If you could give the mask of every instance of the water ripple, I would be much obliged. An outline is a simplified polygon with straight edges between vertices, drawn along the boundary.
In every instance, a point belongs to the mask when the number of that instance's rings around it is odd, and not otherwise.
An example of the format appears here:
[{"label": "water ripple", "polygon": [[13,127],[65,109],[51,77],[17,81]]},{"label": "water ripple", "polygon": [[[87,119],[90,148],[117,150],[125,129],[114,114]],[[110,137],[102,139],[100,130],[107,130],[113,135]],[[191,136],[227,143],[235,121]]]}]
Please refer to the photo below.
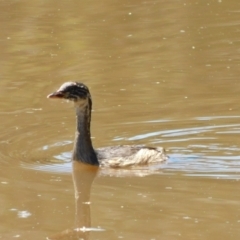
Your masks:
[{"label": "water ripple", "polygon": [[[231,116],[227,117],[223,116],[215,117],[196,117],[196,118],[178,121],[172,120],[154,120],[146,122],[132,123],[125,123],[126,128],[130,133],[133,125],[139,129],[148,129],[154,125],[155,131],[149,131],[145,133],[139,133],[133,136],[117,136],[113,138],[114,145],[119,144],[129,144],[129,140],[133,144],[143,143],[155,146],[162,145],[168,150],[169,160],[165,163],[152,166],[148,166],[131,169],[103,169],[100,174],[115,176],[145,176],[151,174],[170,174],[177,173],[195,176],[205,176],[217,178],[230,178],[239,179],[240,175],[240,143],[238,146],[238,135],[240,132],[239,116]],[[70,174],[71,170],[71,156],[72,140],[65,139],[61,141],[44,145],[35,149],[26,148],[24,152],[16,153],[10,151],[6,157],[2,156],[2,162],[7,157],[20,159],[21,167],[42,171],[64,173]],[[14,138],[22,142],[30,133],[23,135],[21,130],[21,135]],[[38,157],[33,157],[34,153],[38,153]],[[1,143],[7,146],[9,143]],[[157,130],[167,128],[167,130]]]}]

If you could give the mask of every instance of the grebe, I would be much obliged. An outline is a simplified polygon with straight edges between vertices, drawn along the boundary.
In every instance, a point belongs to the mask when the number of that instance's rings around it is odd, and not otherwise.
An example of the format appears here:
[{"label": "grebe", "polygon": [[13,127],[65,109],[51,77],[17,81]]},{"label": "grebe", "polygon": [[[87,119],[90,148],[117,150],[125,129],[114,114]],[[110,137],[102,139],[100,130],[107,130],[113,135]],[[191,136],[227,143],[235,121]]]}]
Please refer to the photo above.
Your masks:
[{"label": "grebe", "polygon": [[77,124],[76,131],[76,135],[75,139],[73,152],[72,156],[72,160],[76,160],[88,164],[106,167],[113,167],[113,168],[143,165],[165,161],[167,157],[163,148],[161,147],[147,147],[143,145],[124,145],[114,146],[99,148],[94,150],[92,145],[90,127],[91,117],[92,101],[90,93],[88,87],[82,83],[78,82],[66,82],[55,92],[52,93],[47,96],[49,98],[55,98],[66,99],[74,102],[76,113]]}]

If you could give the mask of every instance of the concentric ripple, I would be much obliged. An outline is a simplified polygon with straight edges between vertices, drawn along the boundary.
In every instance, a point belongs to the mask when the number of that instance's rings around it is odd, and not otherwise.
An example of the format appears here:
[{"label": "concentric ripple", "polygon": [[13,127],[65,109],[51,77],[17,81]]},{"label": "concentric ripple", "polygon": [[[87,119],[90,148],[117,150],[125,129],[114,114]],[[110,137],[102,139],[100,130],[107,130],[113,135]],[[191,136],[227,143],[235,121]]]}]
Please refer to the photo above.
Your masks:
[{"label": "concentric ripple", "polygon": [[[156,165],[126,169],[102,169],[99,174],[115,176],[123,176],[130,175],[145,176],[151,174],[171,174],[176,173],[194,176],[205,176],[217,178],[240,178],[240,143],[237,138],[240,132],[239,116],[219,117],[214,117],[199,117],[192,119],[184,119],[180,121],[168,120],[157,120],[146,122],[125,123],[126,130],[131,129],[133,124],[142,129],[150,129],[150,126],[154,126],[154,131],[148,131],[144,133],[140,133],[133,136],[116,136],[113,140],[112,145],[121,144],[143,144],[156,146],[160,145],[165,147],[169,156],[169,160],[164,163]],[[71,150],[73,142],[68,139],[62,141],[49,144],[36,149],[31,149],[28,155],[25,151],[26,157],[21,157],[21,167],[43,171],[52,172],[67,173],[71,173]],[[43,156],[38,159],[32,155]],[[18,157],[22,155],[24,153],[19,153]]]}]

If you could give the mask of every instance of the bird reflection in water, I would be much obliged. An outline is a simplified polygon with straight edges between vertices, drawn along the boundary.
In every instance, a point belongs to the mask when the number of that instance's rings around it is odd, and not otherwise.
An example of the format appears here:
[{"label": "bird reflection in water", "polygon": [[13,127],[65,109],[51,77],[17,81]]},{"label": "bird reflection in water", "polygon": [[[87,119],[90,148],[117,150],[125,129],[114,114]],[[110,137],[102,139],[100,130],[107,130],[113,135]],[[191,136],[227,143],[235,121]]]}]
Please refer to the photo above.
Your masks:
[{"label": "bird reflection in water", "polygon": [[73,228],[67,229],[60,233],[51,236],[47,238],[48,240],[71,239],[71,240],[78,239],[85,240],[89,239],[90,232],[98,230],[99,229],[94,229],[96,230],[91,229],[91,224],[90,197],[91,187],[94,180],[98,172],[99,167],[86,164],[80,162],[74,161],[72,163],[72,171],[73,181],[75,193],[75,224]]}]

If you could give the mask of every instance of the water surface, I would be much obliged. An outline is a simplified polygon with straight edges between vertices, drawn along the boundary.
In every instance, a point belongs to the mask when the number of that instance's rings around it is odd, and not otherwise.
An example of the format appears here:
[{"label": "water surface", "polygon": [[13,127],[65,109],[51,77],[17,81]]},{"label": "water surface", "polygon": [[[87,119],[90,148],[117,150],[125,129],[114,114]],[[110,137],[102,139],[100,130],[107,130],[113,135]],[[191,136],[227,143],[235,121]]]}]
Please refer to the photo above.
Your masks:
[{"label": "water surface", "polygon": [[[237,0],[196,2],[188,1],[110,1],[74,2],[32,1],[0,1],[1,44],[0,69],[1,74],[0,89],[0,162],[1,214],[0,239],[103,239],[174,239],[239,239],[240,209],[239,197],[240,151],[239,67],[239,16],[240,4]],[[163,164],[132,169],[107,169],[78,172],[72,178],[72,165],[70,161],[75,125],[75,118],[72,104],[62,101],[51,101],[45,97],[64,82],[78,79],[88,85],[93,98],[92,135],[95,147],[123,144],[144,144],[154,146],[162,146],[167,149],[169,160]],[[85,193],[84,198],[75,202],[74,194],[79,191]],[[91,222],[89,229],[82,228],[82,221]]]}]

